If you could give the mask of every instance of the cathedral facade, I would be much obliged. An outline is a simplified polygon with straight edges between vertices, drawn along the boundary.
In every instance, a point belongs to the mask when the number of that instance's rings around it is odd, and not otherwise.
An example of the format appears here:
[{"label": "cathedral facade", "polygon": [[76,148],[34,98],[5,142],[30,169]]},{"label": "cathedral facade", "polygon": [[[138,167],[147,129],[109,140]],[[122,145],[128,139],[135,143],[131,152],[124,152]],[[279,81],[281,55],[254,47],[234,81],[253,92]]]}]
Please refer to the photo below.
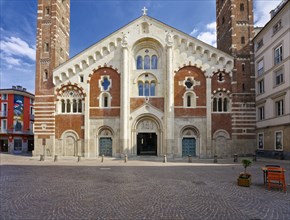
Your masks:
[{"label": "cathedral facade", "polygon": [[[207,44],[159,21],[147,15],[145,8],[143,15],[70,59],[68,54],[69,48],[70,0],[39,0],[38,15],[35,111],[35,146],[34,155],[48,155],[97,157],[102,155],[120,157],[126,154],[131,157],[140,156],[167,156],[173,158],[180,158],[190,155],[202,158],[210,158],[216,155],[222,158],[237,154],[247,154],[255,152],[255,121],[254,90],[249,82],[253,80],[251,67],[250,46],[252,30],[250,24],[240,24],[241,28],[250,27],[242,40],[249,48],[242,44],[243,52],[239,52],[239,43],[235,41],[230,33],[231,40],[227,39],[227,27],[223,26],[225,19],[232,19],[230,26],[237,26],[231,15],[234,10],[223,11],[224,4],[233,4],[233,1],[217,1],[217,16],[218,34],[223,41],[218,39],[218,49]],[[240,0],[241,4],[252,4],[252,1]],[[246,13],[253,13],[249,7],[244,7]],[[227,51],[229,42],[234,50]]]}]

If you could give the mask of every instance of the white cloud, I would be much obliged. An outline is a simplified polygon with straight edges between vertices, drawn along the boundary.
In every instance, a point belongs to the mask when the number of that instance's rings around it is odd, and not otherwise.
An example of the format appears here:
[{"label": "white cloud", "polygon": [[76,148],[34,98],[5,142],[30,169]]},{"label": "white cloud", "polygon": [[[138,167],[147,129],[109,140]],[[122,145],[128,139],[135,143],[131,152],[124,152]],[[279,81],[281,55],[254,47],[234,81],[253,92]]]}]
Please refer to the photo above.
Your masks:
[{"label": "white cloud", "polygon": [[191,36],[195,36],[198,31],[198,29],[193,29],[191,33],[190,34]]},{"label": "white cloud", "polygon": [[16,58],[10,57],[6,56],[8,57],[2,57],[8,64],[15,65],[21,65],[21,60]]},{"label": "white cloud", "polygon": [[204,31],[201,31],[201,32],[197,29],[193,29],[193,30],[190,34],[190,35],[195,37],[200,40],[213,46],[216,47],[216,22],[213,22],[206,25]]},{"label": "white cloud", "polygon": [[254,1],[254,25],[260,27],[264,26],[270,19],[271,18],[270,13],[270,11],[276,8],[282,1],[280,0],[273,0],[269,1]]},{"label": "white cloud", "polygon": [[0,47],[2,52],[11,57],[11,56],[15,56],[26,57],[32,60],[33,61],[35,61],[35,47],[30,47],[26,42],[19,38],[11,37],[0,41]]}]

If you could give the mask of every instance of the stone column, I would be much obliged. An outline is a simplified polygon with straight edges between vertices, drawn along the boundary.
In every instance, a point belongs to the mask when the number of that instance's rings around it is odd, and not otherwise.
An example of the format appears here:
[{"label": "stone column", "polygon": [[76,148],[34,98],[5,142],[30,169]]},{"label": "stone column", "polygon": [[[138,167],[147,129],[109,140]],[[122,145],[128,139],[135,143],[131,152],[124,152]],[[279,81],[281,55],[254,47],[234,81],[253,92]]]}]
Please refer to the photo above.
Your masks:
[{"label": "stone column", "polygon": [[121,132],[120,139],[120,143],[121,147],[120,152],[122,154],[128,154],[129,152],[129,111],[130,107],[129,86],[130,88],[129,81],[129,61],[128,48],[127,48],[125,43],[123,42],[122,46],[123,46],[122,52],[123,58],[123,67],[121,75],[121,119],[120,128]]},{"label": "stone column", "polygon": [[210,78],[208,74],[207,76],[206,81],[206,120],[207,120],[206,125],[206,149],[203,150],[206,152],[201,152],[201,157],[205,158],[209,158],[212,157],[213,153],[212,148],[212,117],[211,96],[211,76]]},{"label": "stone column", "polygon": [[91,155],[90,152],[92,147],[93,149],[94,145],[91,145],[90,140],[90,135],[89,114],[90,109],[89,108],[90,90],[90,84],[87,84],[87,95],[85,98],[85,103],[83,108],[82,109],[82,110],[84,114],[84,142],[83,140],[84,149],[83,156],[86,157],[93,157],[97,155]]},{"label": "stone column", "polygon": [[174,152],[173,146],[174,142],[174,95],[173,64],[173,52],[172,45],[168,43],[167,48],[167,57],[166,61],[167,65],[166,82],[166,89],[165,104],[166,102],[165,111],[165,136],[165,144],[166,144],[164,153],[171,157],[173,156]]}]

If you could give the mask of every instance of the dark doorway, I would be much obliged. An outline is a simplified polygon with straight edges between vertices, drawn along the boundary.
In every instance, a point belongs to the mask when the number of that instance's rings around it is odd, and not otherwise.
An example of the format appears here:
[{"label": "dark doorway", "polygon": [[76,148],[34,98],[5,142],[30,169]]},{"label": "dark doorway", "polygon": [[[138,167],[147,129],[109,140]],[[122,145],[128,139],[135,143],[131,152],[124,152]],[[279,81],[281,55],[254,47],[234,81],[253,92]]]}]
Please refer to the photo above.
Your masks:
[{"label": "dark doorway", "polygon": [[137,138],[137,155],[144,155],[157,156],[157,137],[156,133],[138,133]]},{"label": "dark doorway", "polygon": [[8,152],[8,140],[0,140],[0,151],[3,152]]},{"label": "dark doorway", "polygon": [[32,152],[34,149],[34,140],[28,140],[28,152]]}]

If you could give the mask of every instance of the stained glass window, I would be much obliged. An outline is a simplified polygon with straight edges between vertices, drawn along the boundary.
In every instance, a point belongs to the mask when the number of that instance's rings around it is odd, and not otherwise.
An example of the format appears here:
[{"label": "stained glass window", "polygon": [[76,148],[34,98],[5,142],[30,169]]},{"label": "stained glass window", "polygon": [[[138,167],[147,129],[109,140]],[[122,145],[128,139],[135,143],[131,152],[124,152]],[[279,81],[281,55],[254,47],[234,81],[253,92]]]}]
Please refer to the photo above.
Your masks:
[{"label": "stained glass window", "polygon": [[155,96],[155,82],[151,82],[150,87],[150,96]]},{"label": "stained glass window", "polygon": [[146,55],[144,58],[144,69],[150,69],[150,59],[149,55]]},{"label": "stained glass window", "polygon": [[143,96],[143,82],[139,82],[138,85],[138,92],[139,90],[138,94],[139,92],[139,96]]},{"label": "stained glass window", "polygon": [[149,82],[145,82],[145,96],[149,96]]},{"label": "stained glass window", "polygon": [[110,84],[110,80],[109,82],[108,78],[105,77],[103,80],[102,85],[104,90],[107,91]]},{"label": "stained glass window", "polygon": [[143,69],[143,61],[142,56],[138,56],[137,59],[137,69]]},{"label": "stained glass window", "polygon": [[153,55],[151,59],[151,68],[153,69],[157,69],[157,62],[158,60],[156,55]]}]

